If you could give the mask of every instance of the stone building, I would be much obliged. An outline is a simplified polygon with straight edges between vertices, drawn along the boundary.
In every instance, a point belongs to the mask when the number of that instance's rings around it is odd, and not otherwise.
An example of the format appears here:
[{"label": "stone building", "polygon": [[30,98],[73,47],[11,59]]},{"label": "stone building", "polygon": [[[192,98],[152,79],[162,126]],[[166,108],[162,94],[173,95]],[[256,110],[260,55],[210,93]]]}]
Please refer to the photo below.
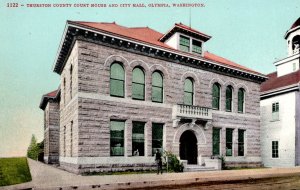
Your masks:
[{"label": "stone building", "polygon": [[[55,96],[50,98],[46,95],[42,100],[41,108],[45,110],[45,118],[51,120],[51,111],[57,112],[55,122],[59,121],[59,138],[53,129],[53,138],[45,131],[45,138],[49,138],[47,142],[53,139],[59,139],[59,162],[60,166],[72,172],[78,173],[135,169],[135,170],[148,169],[154,166],[154,152],[157,148],[161,151],[170,151],[177,155],[187,167],[194,165],[219,169],[219,161],[218,156],[225,156],[227,166],[261,166],[260,133],[260,111],[259,106],[260,84],[267,79],[264,75],[211,53],[205,50],[205,43],[212,37],[180,23],[175,25],[165,34],[160,33],[148,27],[140,27],[132,28],[121,26],[115,23],[103,23],[67,21],[53,69],[61,78],[60,86]],[[47,120],[46,129],[51,124]]]},{"label": "stone building", "polygon": [[276,71],[267,75],[269,79],[261,85],[261,133],[262,151],[263,165],[271,167],[287,167],[300,165],[300,95],[299,91],[300,81],[300,72],[299,68],[300,62],[300,54],[299,50],[300,40],[300,17],[286,33],[284,37],[286,39],[287,43],[288,56],[286,58],[279,60],[274,63],[276,67]]}]

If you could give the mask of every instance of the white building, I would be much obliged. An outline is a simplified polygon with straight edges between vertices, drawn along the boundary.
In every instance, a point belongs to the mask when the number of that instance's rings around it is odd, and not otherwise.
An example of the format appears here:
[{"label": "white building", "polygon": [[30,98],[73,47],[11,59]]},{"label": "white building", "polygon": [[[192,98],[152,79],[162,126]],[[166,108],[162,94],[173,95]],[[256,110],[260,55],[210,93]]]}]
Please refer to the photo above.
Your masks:
[{"label": "white building", "polygon": [[300,95],[299,91],[300,85],[300,72],[299,68],[300,56],[299,50],[300,42],[300,17],[285,34],[284,38],[286,39],[287,43],[288,56],[285,58],[274,63],[276,67],[276,72],[271,73],[268,75],[269,79],[261,85],[261,99],[260,103],[261,109],[261,133],[262,157],[264,166],[271,167],[287,167],[300,165]]}]

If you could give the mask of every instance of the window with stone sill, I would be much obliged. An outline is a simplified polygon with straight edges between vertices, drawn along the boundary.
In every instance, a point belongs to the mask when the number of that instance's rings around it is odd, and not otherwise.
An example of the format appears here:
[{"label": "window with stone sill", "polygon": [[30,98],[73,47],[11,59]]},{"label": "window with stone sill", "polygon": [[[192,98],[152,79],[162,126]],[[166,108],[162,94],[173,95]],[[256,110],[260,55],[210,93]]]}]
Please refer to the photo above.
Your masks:
[{"label": "window with stone sill", "polygon": [[232,88],[233,90],[232,86],[227,86],[226,91],[226,111],[231,112],[232,112],[232,90],[233,92]]},{"label": "window with stone sill", "polygon": [[193,105],[194,93],[194,87],[193,80],[191,78],[187,78],[186,80],[185,78],[184,85],[184,99],[183,101],[184,105]]},{"label": "window with stone sill", "polygon": [[152,155],[155,155],[155,153],[157,149],[162,153],[163,153],[163,124],[159,123],[152,123]]},{"label": "window with stone sill", "polygon": [[137,67],[133,69],[132,84],[132,99],[139,100],[145,100],[145,75],[142,69],[138,67]]},{"label": "window with stone sill", "polygon": [[213,155],[215,156],[220,155],[220,128],[213,128],[212,143],[213,141]]},{"label": "window with stone sill", "polygon": [[154,73],[153,71],[152,78],[152,102],[156,102],[161,103],[163,102],[163,77],[161,73],[157,71],[155,71]]},{"label": "window with stone sill", "polygon": [[124,97],[125,91],[125,87],[124,89],[125,83],[125,74],[123,66],[119,63],[113,63],[110,68],[110,94],[111,96],[120,97]]},{"label": "window with stone sill", "polygon": [[141,122],[133,122],[132,131],[132,156],[144,156],[145,154],[145,148],[144,150],[145,145],[144,140],[145,142],[145,137],[144,133],[145,123]]},{"label": "window with stone sill", "polygon": [[110,123],[110,155],[113,156],[124,156],[124,137],[125,121],[113,120],[111,120]]},{"label": "window with stone sill", "polygon": [[220,85],[218,83],[214,83],[213,85],[212,92],[212,108],[218,110],[219,110],[220,106]]},{"label": "window with stone sill", "polygon": [[231,129],[227,128],[226,131],[226,156],[232,156],[233,154],[233,129]]},{"label": "window with stone sill", "polygon": [[238,91],[238,113],[244,113],[245,96],[245,90],[242,88],[241,87]]}]

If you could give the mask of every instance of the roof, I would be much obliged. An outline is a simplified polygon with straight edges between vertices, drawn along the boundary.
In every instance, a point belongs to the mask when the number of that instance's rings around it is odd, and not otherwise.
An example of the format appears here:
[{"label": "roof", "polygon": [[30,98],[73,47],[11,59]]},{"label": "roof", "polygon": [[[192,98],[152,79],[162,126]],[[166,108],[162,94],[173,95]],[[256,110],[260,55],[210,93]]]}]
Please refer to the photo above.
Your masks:
[{"label": "roof", "polygon": [[[198,56],[205,59],[216,62],[222,65],[231,67],[256,74],[262,74],[246,67],[238,64],[234,62],[213,54],[208,52],[204,52],[204,58],[199,55],[183,52],[173,48],[162,42],[159,40],[165,35],[161,33],[148,27],[131,27],[131,28],[119,25],[114,22],[110,23],[101,22],[103,23],[93,22],[72,21],[68,21],[68,23],[74,24],[79,26],[97,30],[112,34],[118,36],[136,40],[145,43],[158,46],[164,48],[166,48],[179,53],[179,52],[193,56]],[[190,31],[196,34],[204,35],[209,38],[211,37],[207,35],[189,27],[181,23],[177,24],[177,22],[173,28],[180,27]]]},{"label": "roof", "polygon": [[292,25],[290,29],[290,30],[297,27],[298,26],[300,26],[300,16]]},{"label": "roof", "polygon": [[174,33],[178,31],[184,33],[188,35],[194,36],[194,37],[202,40],[206,42],[207,41],[212,37],[210,36],[192,28],[181,23],[175,23],[174,27],[161,37],[160,40],[161,41],[163,42],[170,38]]},{"label": "roof", "polygon": [[54,100],[58,98],[59,94],[59,89],[52,91],[43,95],[39,106],[40,108],[40,109],[44,110],[45,109],[47,104],[49,100]]},{"label": "roof", "polygon": [[297,71],[283,76],[277,77],[277,72],[274,72],[267,75],[267,76],[269,79],[261,84],[261,92],[265,92],[277,89],[279,89],[290,86],[291,85],[298,84],[300,81],[300,70]]}]

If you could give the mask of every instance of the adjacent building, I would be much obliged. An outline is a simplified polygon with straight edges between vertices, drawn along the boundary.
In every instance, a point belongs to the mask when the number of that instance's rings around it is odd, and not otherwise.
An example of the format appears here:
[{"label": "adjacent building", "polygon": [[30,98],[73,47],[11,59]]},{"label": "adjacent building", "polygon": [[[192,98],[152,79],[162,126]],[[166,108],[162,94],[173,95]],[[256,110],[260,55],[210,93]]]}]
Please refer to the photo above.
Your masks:
[{"label": "adjacent building", "polygon": [[267,77],[250,69],[218,56],[205,50],[205,45],[212,37],[182,24],[176,24],[167,32],[163,34],[148,27],[129,27],[121,26],[115,23],[103,23],[67,21],[55,61],[53,69],[61,78],[59,90],[43,96],[40,106],[45,112],[45,156],[47,161],[58,161],[61,167],[69,171],[76,173],[127,170],[138,170],[151,169],[155,165],[153,156],[156,149],[174,152],[186,165],[195,165],[219,168],[217,157],[224,156],[228,166],[261,166],[260,131],[260,85]]},{"label": "adjacent building", "polygon": [[276,61],[274,64],[276,67],[276,72],[267,75],[269,79],[261,85],[261,132],[262,152],[263,164],[268,167],[287,167],[300,165],[300,96],[299,92],[300,84],[300,72],[299,68],[300,62],[300,54],[299,50],[300,42],[300,17],[286,33],[284,37],[287,43],[288,56],[281,60]]}]

